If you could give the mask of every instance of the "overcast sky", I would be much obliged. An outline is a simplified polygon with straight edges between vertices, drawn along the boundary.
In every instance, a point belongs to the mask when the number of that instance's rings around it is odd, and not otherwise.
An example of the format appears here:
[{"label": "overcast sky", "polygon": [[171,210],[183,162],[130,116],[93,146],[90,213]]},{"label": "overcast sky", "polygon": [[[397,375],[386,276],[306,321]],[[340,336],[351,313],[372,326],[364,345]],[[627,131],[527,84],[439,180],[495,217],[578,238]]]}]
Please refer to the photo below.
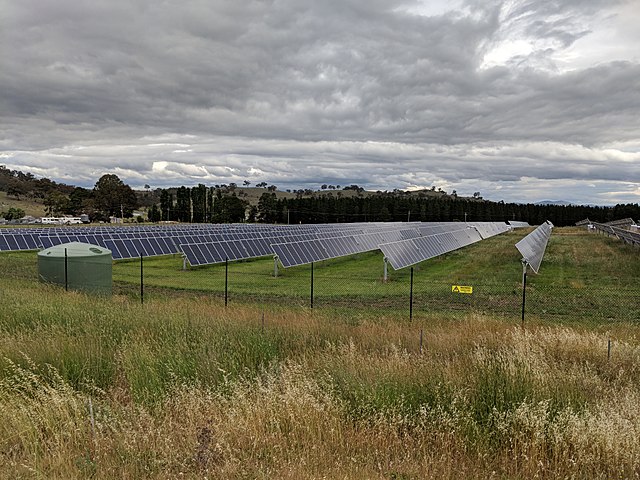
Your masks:
[{"label": "overcast sky", "polygon": [[435,186],[467,196],[479,190],[486,199],[525,202],[556,200],[593,204],[640,203],[640,2],[636,0],[441,0],[431,1],[371,0],[0,0],[0,164],[71,184],[92,187],[101,175],[113,172],[132,187],[261,182],[277,185],[281,189],[357,184],[371,190],[412,189]]}]

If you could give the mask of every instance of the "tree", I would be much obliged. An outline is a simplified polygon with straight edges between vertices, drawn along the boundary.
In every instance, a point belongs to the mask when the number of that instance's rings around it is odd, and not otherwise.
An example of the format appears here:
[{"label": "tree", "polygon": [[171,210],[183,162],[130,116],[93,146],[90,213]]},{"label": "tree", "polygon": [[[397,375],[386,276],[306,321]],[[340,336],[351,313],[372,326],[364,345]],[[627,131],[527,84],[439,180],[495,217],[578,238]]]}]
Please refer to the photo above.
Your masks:
[{"label": "tree", "polygon": [[13,196],[19,200],[21,196],[25,195],[29,191],[28,185],[24,182],[16,178],[12,178],[9,182],[7,186],[7,196]]},{"label": "tree", "polygon": [[176,208],[177,220],[183,222],[191,222],[191,200],[190,189],[187,189],[184,185],[178,188],[176,195]]},{"label": "tree", "polygon": [[262,222],[267,223],[274,223],[278,216],[277,199],[275,193],[268,193],[264,192],[260,197],[258,203],[258,212],[257,219]]},{"label": "tree", "polygon": [[121,179],[115,174],[104,174],[97,182],[94,187],[93,192],[96,210],[106,216],[118,216],[131,217],[133,212],[137,205],[137,199],[135,194],[129,186],[123,183]]},{"label": "tree", "polygon": [[56,191],[55,191],[46,196],[44,202],[45,208],[45,212],[50,216],[55,216],[66,213],[69,209],[70,203],[69,198],[62,194]]},{"label": "tree", "polygon": [[24,217],[25,215],[25,211],[19,208],[11,207],[6,212],[2,212],[0,213],[0,217],[1,217],[7,220],[18,220]]},{"label": "tree", "polygon": [[86,213],[90,205],[89,201],[92,197],[92,193],[90,190],[80,187],[76,187],[69,196],[69,202],[68,209],[67,213],[74,215],[78,215],[82,213]]},{"label": "tree", "polygon": [[203,184],[199,184],[198,186],[191,189],[192,215],[192,221],[195,223],[201,223],[205,222],[207,206],[207,187]]},{"label": "tree", "polygon": [[243,222],[245,219],[246,209],[247,203],[234,195],[226,195],[221,198],[220,202],[220,221],[224,223],[228,223]]},{"label": "tree", "polygon": [[150,222],[154,222],[155,223],[160,221],[161,219],[161,212],[157,205],[153,204],[150,208],[148,212],[148,218]]},{"label": "tree", "polygon": [[244,186],[247,187],[251,184],[251,182],[247,180],[244,180],[243,183]]},{"label": "tree", "polygon": [[169,221],[171,216],[171,212],[173,211],[173,197],[167,189],[162,189],[160,193],[160,212],[162,217],[165,221]]}]

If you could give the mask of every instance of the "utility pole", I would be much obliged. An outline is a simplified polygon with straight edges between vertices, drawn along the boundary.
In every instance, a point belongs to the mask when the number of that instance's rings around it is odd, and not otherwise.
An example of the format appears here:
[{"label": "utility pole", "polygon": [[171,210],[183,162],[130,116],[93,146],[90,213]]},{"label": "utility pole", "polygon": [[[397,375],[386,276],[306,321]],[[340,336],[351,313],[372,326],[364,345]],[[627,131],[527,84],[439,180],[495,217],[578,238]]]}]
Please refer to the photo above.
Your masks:
[{"label": "utility pole", "polygon": [[410,220],[410,216],[411,212],[409,209],[408,214],[407,221],[409,224]]}]

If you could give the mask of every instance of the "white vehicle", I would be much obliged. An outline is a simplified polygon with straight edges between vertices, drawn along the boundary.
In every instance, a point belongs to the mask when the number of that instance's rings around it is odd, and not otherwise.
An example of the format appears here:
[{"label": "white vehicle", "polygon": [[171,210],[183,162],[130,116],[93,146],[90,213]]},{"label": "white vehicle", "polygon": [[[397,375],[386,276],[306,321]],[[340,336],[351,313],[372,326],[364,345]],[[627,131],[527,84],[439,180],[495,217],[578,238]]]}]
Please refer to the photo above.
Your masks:
[{"label": "white vehicle", "polygon": [[49,225],[63,225],[82,224],[83,222],[81,217],[42,217],[42,224]]}]

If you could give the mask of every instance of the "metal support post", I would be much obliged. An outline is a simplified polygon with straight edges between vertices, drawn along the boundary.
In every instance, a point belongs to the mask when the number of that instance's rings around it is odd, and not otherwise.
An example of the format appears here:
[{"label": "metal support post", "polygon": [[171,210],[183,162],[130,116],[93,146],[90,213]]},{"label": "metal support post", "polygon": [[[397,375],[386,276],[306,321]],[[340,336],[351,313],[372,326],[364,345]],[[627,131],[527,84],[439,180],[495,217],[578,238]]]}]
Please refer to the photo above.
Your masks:
[{"label": "metal support post", "polygon": [[525,316],[526,295],[527,273],[527,265],[526,261],[522,261],[523,267],[523,284],[522,291],[523,289],[522,302],[522,313],[521,318],[522,326],[524,326]]},{"label": "metal support post", "polygon": [[65,291],[68,291],[68,263],[67,248],[64,249],[65,254],[64,269]]},{"label": "metal support post", "polygon": [[414,268],[412,267],[411,266],[410,275],[410,321],[412,321],[413,313],[413,292],[414,272]]},{"label": "metal support post", "polygon": [[383,259],[384,267],[383,283],[387,283],[388,279],[388,260],[386,256]]},{"label": "metal support post", "polygon": [[225,284],[224,297],[224,301],[225,307],[227,306],[228,302],[228,258],[225,258]]},{"label": "metal support post", "polygon": [[310,306],[312,310],[314,306],[314,264],[315,263],[311,262],[311,275],[310,302]]},{"label": "metal support post", "polygon": [[144,304],[144,282],[143,263],[143,255],[144,254],[140,253],[140,286],[141,304]]}]

